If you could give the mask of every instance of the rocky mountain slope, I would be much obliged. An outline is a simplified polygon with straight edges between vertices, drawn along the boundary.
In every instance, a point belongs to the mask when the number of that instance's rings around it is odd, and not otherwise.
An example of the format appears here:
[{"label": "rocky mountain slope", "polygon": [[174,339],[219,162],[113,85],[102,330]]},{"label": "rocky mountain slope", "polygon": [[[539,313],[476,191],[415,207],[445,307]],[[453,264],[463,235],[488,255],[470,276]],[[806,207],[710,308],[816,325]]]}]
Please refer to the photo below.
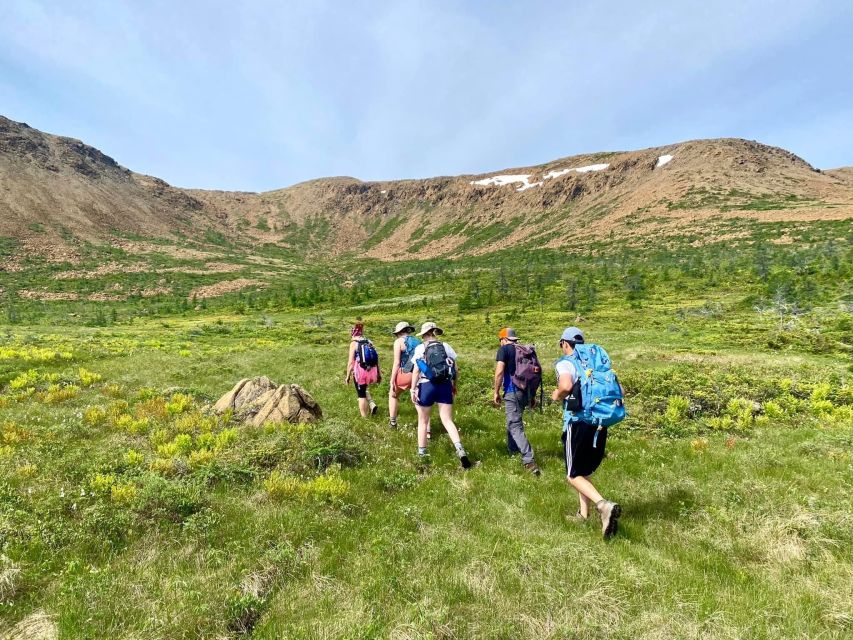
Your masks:
[{"label": "rocky mountain slope", "polygon": [[821,172],[786,150],[739,139],[698,140],[638,151],[588,154],[488,174],[368,183],[352,178],[324,178],[261,194],[178,189],[156,178],[133,173],[99,151],[76,140],[50,135],[0,116],[0,237],[14,238],[18,249],[43,254],[56,260],[72,259],[78,240],[128,246],[142,238],[163,240],[177,247],[200,246],[210,237],[249,251],[259,243],[269,243],[308,255],[332,255],[355,251],[383,259],[489,252],[507,246],[556,247],[573,243],[582,229],[600,238],[617,236],[629,242],[651,236],[678,235],[715,237],[724,232],[720,221],[737,218],[767,221],[853,218],[853,182],[849,168]]}]

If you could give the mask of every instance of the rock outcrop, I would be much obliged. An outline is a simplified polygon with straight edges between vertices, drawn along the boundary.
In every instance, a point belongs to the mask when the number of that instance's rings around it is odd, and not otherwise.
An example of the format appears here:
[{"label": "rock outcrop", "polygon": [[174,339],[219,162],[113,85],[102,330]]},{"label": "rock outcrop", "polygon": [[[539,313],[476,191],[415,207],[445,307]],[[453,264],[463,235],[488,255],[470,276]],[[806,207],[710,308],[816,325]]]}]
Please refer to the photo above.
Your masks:
[{"label": "rock outcrop", "polygon": [[220,398],[214,406],[214,411],[220,414],[232,409],[238,418],[255,426],[259,426],[267,422],[282,422],[299,423],[312,422],[322,418],[322,411],[319,405],[305,389],[298,385],[278,385],[265,376],[240,380],[230,391]]}]

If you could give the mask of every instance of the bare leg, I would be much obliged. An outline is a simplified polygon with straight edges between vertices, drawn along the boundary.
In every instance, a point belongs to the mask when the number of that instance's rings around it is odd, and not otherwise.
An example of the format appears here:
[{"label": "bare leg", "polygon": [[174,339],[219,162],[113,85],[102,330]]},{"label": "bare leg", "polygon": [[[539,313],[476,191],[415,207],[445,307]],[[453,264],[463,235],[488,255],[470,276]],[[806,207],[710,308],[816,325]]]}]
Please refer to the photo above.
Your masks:
[{"label": "bare leg", "polygon": [[578,493],[581,501],[581,512],[584,516],[584,499],[596,504],[603,499],[601,495],[592,484],[587,477],[578,476],[573,478],[567,476],[567,480]]},{"label": "bare leg", "polygon": [[418,444],[419,448],[427,448],[427,431],[429,427],[431,412],[431,407],[423,407],[416,404],[416,408],[418,416]]},{"label": "bare leg", "polygon": [[398,396],[393,390],[389,390],[389,417],[393,420],[397,418],[399,405]]},{"label": "bare leg", "polygon": [[[580,516],[586,519],[589,515],[589,508],[591,501],[578,491],[577,493],[579,500],[580,505],[579,509]],[[588,480],[588,476],[584,477]]]},{"label": "bare leg", "polygon": [[361,416],[364,418],[368,417],[370,415],[369,400],[368,401],[369,396],[368,394],[368,398],[358,398],[358,403]]},{"label": "bare leg", "polygon": [[441,421],[454,445],[460,442],[461,439],[457,428],[453,420],[453,405],[438,403],[439,414]]}]

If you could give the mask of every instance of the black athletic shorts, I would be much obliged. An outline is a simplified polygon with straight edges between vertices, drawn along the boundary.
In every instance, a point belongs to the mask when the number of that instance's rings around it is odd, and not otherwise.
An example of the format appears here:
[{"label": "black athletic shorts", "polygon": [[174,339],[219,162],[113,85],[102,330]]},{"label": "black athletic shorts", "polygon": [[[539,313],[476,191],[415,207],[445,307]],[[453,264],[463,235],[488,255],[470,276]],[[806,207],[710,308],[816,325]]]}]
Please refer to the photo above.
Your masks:
[{"label": "black athletic shorts", "polygon": [[367,397],[367,393],[368,385],[366,384],[360,385],[353,379],[357,395],[357,397],[363,399]]},{"label": "black athletic shorts", "polygon": [[598,426],[577,422],[569,425],[568,430],[563,432],[562,437],[567,475],[571,477],[586,476],[591,475],[600,465],[604,456],[607,436],[607,427],[598,432]]}]

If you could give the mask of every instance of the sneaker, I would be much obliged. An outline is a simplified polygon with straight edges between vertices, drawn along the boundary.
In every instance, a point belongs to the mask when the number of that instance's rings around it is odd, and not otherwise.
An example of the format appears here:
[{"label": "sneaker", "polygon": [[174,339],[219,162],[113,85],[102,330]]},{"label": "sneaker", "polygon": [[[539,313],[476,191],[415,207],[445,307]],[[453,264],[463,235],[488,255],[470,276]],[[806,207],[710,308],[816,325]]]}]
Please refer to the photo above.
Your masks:
[{"label": "sneaker", "polygon": [[389,421],[389,428],[391,429],[395,429],[398,427],[398,423],[397,418],[390,418]]},{"label": "sneaker", "polygon": [[375,402],[371,401],[369,407],[370,405],[370,411],[371,415],[376,415],[378,411],[378,406]]},{"label": "sneaker", "polygon": [[601,500],[596,506],[601,518],[602,526],[602,532],[605,539],[610,538],[616,534],[618,529],[618,520],[621,514],[621,507],[619,504],[605,500]]},{"label": "sneaker", "polygon": [[533,475],[537,477],[541,476],[541,470],[535,462],[535,461],[528,462],[523,465],[525,469]]}]

